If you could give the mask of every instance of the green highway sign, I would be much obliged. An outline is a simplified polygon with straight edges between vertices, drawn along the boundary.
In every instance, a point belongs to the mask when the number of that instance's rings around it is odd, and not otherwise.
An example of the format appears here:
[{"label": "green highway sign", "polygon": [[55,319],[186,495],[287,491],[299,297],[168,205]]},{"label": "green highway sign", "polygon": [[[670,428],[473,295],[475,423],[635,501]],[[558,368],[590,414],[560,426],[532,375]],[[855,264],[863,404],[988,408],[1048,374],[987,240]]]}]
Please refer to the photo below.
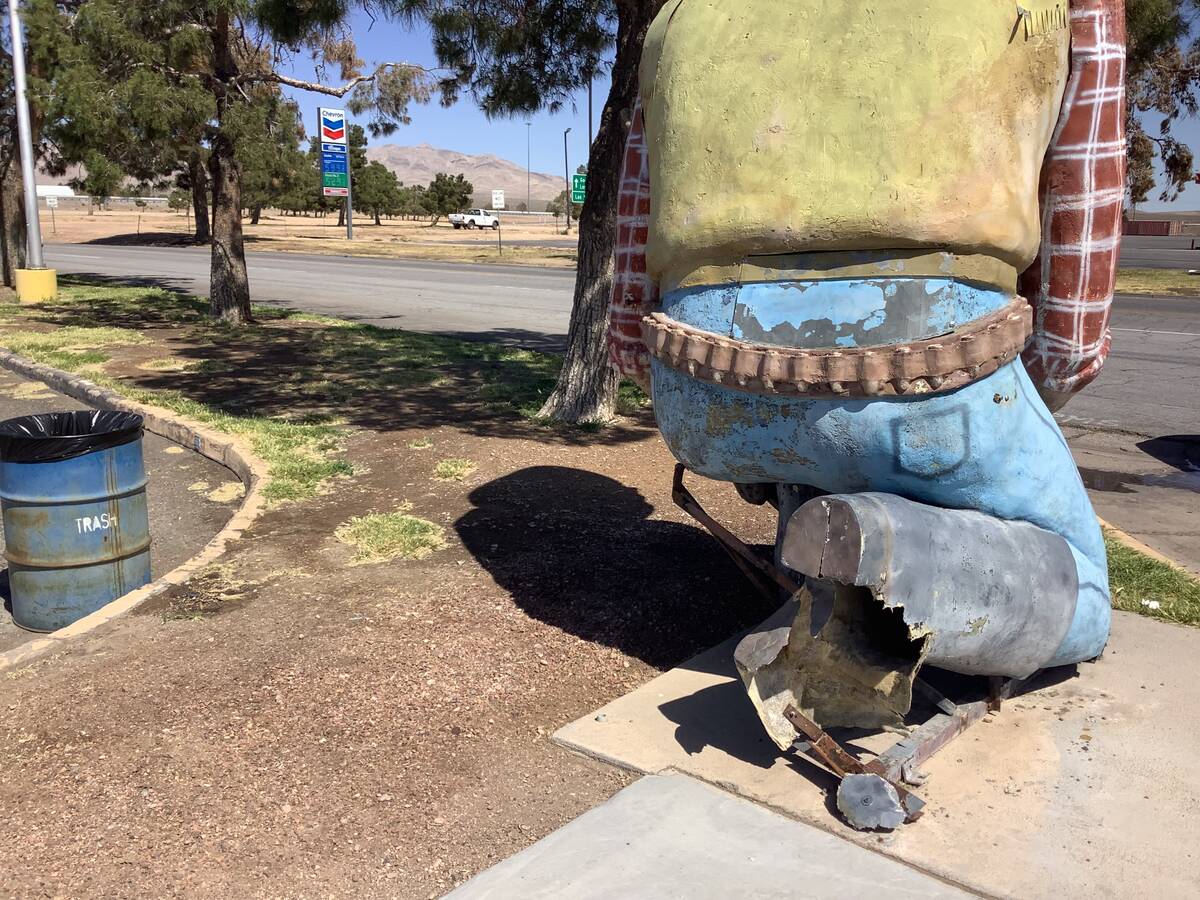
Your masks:
[{"label": "green highway sign", "polygon": [[580,204],[584,203],[586,198],[587,174],[574,174],[573,179],[571,198],[572,203]]}]

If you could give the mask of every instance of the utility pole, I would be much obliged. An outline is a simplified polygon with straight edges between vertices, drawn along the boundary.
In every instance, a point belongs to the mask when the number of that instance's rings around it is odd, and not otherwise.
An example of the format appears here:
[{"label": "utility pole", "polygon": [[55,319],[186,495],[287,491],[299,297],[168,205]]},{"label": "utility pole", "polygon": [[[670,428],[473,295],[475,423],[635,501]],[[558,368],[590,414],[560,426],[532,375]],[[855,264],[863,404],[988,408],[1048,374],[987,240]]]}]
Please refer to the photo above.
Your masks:
[{"label": "utility pole", "polygon": [[[569,126],[564,132],[564,169],[566,186],[564,203],[566,219],[566,234],[570,232],[571,214],[571,178],[569,164],[568,141],[568,135],[573,130]],[[15,0],[10,0],[10,2],[15,2]]]},{"label": "utility pole", "polygon": [[17,113],[19,154],[21,163],[27,238],[27,268],[15,271],[18,299],[24,302],[37,302],[54,298],[57,293],[56,271],[45,268],[41,237],[35,175],[31,121],[28,107],[22,25],[19,15],[17,0],[7,0],[10,19],[15,104]]},{"label": "utility pole", "polygon": [[527,192],[526,213],[532,213],[531,192],[531,132],[532,122],[527,122]]}]

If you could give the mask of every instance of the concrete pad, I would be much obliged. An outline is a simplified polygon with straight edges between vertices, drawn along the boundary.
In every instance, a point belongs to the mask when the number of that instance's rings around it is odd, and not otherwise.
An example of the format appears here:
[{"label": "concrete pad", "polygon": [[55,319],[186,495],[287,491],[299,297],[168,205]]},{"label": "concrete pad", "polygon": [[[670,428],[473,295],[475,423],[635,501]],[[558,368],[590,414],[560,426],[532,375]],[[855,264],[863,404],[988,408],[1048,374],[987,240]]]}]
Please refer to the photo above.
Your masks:
[{"label": "concrete pad", "polygon": [[1117,612],[1111,645],[1101,662],[1047,673],[1034,691],[1007,702],[999,715],[974,727],[925,766],[931,781],[917,793],[929,802],[923,819],[888,835],[857,833],[834,817],[828,797],[836,786],[833,778],[802,756],[780,754],[767,738],[733,669],[734,639],[665,674],[599,711],[561,729],[554,737],[563,745],[645,774],[679,770],[984,894],[1029,898],[1110,897],[1195,897],[1200,895],[1200,863],[1195,836],[1200,832],[1200,775],[1196,771],[1200,714],[1196,661],[1200,656],[1200,632]]},{"label": "concrete pad", "polygon": [[647,776],[531,847],[488,870],[447,896],[453,900],[502,900],[506,898],[572,900],[627,898],[698,900],[736,897],[847,900],[854,898],[967,898],[971,895],[906,866],[684,776]]}]

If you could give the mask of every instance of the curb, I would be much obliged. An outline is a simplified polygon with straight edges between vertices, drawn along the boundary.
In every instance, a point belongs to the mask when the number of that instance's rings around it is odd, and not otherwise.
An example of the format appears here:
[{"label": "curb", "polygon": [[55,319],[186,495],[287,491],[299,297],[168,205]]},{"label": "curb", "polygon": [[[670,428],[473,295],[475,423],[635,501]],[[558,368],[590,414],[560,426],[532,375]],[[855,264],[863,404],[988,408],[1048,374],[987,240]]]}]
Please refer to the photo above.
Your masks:
[{"label": "curb", "polygon": [[1155,560],[1194,577],[1197,573],[1158,551],[1112,524],[1102,518],[1097,518],[1103,530],[1116,540],[1129,548]]},{"label": "curb", "polygon": [[28,663],[125,614],[169,588],[183,583],[224,554],[228,543],[238,538],[263,512],[266,503],[261,493],[268,467],[244,442],[161,408],[139,404],[83,378],[35,362],[0,348],[0,366],[28,378],[44,382],[54,390],[97,408],[137,413],[143,417],[146,430],[218,463],[233,471],[246,487],[246,495],[240,508],[199,553],[153,582],[123,596],[68,626],[0,654],[0,672]]}]

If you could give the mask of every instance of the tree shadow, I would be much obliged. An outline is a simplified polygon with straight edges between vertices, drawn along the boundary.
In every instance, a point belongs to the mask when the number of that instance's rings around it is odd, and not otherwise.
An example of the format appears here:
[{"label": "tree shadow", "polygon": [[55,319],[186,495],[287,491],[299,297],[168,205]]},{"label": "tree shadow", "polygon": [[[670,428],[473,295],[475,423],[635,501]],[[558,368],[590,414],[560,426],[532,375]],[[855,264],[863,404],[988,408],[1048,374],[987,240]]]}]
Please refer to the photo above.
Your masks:
[{"label": "tree shadow", "polygon": [[767,616],[770,604],[756,592],[705,532],[697,527],[651,518],[654,508],[638,491],[606,476],[580,469],[547,466],[524,469],[482,485],[468,496],[474,507],[454,524],[466,548],[529,615],[586,640],[612,647],[662,670],[671,668]]},{"label": "tree shadow", "polygon": [[155,246],[184,247],[189,246],[204,247],[209,245],[204,242],[197,242],[192,234],[173,232],[147,232],[137,233],[126,233],[93,238],[82,243],[92,245],[129,246]]},{"label": "tree shadow", "polygon": [[[255,306],[258,324],[235,328],[209,319],[207,302],[171,287],[166,279],[138,279],[140,286],[157,289],[134,295],[103,291],[49,303],[25,315],[28,320],[63,326],[126,328],[138,331],[167,329],[155,335],[181,365],[170,371],[147,371],[136,357],[136,348],[106,366],[106,371],[140,388],[175,391],[228,413],[309,421],[338,420],[349,426],[383,432],[454,425],[479,436],[518,437],[567,445],[614,445],[651,436],[653,419],[645,409],[629,407],[622,422],[602,429],[554,427],[530,421],[553,389],[561,362],[558,356],[508,344],[533,342],[531,333],[512,331],[456,336],[422,333],[343,320],[330,321],[276,306]],[[104,286],[128,286],[128,279],[96,279]],[[503,342],[473,340],[498,335]]]}]

